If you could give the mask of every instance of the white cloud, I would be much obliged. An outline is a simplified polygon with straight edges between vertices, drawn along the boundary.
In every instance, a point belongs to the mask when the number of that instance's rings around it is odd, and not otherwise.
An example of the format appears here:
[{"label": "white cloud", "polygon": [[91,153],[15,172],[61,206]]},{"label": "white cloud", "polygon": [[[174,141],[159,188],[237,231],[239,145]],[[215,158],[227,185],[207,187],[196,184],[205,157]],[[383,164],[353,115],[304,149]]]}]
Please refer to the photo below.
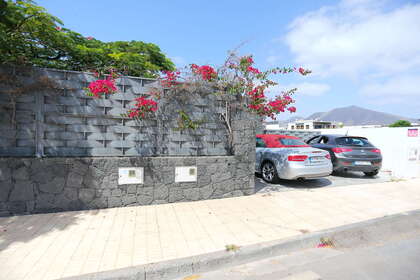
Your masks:
[{"label": "white cloud", "polygon": [[370,97],[378,103],[384,104],[394,102],[404,103],[408,102],[413,103],[419,103],[420,93],[420,75],[409,75],[405,76],[398,76],[387,80],[383,82],[377,82],[369,83],[365,85],[360,89],[360,93],[368,97]]},{"label": "white cloud", "polygon": [[286,42],[296,59],[297,63],[314,70],[314,74],[323,74],[327,75],[338,74],[353,78],[357,78],[367,74],[382,76],[409,70],[420,66],[420,4],[414,5],[407,5],[389,11],[384,8],[383,1],[355,0],[346,0],[335,6],[324,7],[316,11],[308,13],[294,20],[286,37]]},{"label": "white cloud", "polygon": [[298,90],[296,94],[298,95],[313,96],[320,96],[324,94],[330,90],[330,86],[328,84],[320,83],[303,82],[301,83],[282,85],[277,85],[269,88],[268,90],[271,96],[279,93],[286,90],[290,89],[297,88]]},{"label": "white cloud", "polygon": [[315,11],[309,12],[297,18],[290,24],[288,32],[285,37],[285,41],[294,57],[296,63],[313,70],[313,75],[326,79],[333,78],[347,79],[354,84],[357,92],[367,98],[370,102],[386,104],[397,102],[408,104],[420,104],[420,30],[420,4],[409,4],[397,6],[390,1],[360,0],[344,0],[335,5],[323,7]]}]

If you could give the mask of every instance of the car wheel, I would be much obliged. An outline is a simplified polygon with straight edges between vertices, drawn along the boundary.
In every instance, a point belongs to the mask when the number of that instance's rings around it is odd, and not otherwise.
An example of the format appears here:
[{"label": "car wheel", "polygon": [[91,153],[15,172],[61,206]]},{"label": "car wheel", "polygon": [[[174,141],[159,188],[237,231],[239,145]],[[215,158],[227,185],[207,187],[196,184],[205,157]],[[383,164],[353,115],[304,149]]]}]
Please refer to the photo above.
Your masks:
[{"label": "car wheel", "polygon": [[276,183],[280,180],[279,179],[275,166],[270,162],[265,162],[262,167],[261,169],[261,173],[263,180],[269,183]]},{"label": "car wheel", "polygon": [[370,172],[364,172],[365,175],[371,177],[375,176],[380,172],[377,170]]}]

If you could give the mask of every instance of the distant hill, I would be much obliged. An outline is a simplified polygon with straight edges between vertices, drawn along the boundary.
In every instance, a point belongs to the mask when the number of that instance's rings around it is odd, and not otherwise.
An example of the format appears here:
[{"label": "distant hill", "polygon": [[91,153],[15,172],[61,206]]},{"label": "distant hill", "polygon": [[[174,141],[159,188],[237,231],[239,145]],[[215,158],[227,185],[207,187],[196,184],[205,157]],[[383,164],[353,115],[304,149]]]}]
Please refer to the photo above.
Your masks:
[{"label": "distant hill", "polygon": [[287,127],[287,125],[289,122],[293,122],[299,120],[305,119],[305,117],[299,116],[294,116],[286,120],[281,120],[277,122],[279,125],[283,125],[283,126]]},{"label": "distant hill", "polygon": [[[299,118],[302,119],[317,119],[325,121],[335,121],[344,123],[346,125],[387,125],[393,123],[398,120],[404,120],[413,121],[412,119],[396,115],[376,111],[363,108],[356,106],[350,106],[348,107],[338,108],[331,110],[327,112],[318,112],[311,115],[305,118]],[[294,118],[287,121],[288,122],[297,120]]]}]

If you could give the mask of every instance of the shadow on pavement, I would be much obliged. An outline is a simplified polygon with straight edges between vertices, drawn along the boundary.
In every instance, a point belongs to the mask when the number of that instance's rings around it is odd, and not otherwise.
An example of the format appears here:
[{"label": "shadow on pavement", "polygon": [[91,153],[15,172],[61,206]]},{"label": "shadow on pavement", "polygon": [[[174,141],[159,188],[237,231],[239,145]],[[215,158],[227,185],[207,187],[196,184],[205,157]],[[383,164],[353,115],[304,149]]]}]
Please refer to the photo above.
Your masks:
[{"label": "shadow on pavement", "polygon": [[297,189],[302,188],[302,189],[315,188],[319,188],[331,185],[332,183],[328,178],[309,179],[301,181],[295,180],[282,180],[277,184],[270,184],[265,182],[261,177],[255,176],[255,188],[256,192],[263,193],[267,192],[280,191],[284,191],[288,188],[293,188]]},{"label": "shadow on pavement", "polygon": [[87,211],[72,211],[55,213],[13,216],[0,218],[0,252],[17,243],[26,243],[54,232],[64,230],[71,226],[77,225],[82,220],[92,215],[97,215],[99,210],[91,210]]},{"label": "shadow on pavement", "polygon": [[362,179],[374,179],[378,177],[377,175],[375,176],[367,176],[362,172],[355,172],[351,171],[343,172],[345,171],[338,172],[336,171],[332,173],[331,176],[347,178]]}]

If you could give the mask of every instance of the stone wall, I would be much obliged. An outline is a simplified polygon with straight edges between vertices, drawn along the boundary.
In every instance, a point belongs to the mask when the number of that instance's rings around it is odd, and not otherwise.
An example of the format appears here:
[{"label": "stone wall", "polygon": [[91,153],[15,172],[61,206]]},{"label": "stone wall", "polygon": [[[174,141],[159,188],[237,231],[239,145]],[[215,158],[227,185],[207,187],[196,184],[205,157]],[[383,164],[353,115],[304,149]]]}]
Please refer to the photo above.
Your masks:
[{"label": "stone wall", "polygon": [[[247,162],[242,162],[239,158],[226,156],[216,156],[214,157],[179,157],[97,158],[15,159],[1,159],[0,206],[0,215],[48,212],[116,207],[132,205],[144,205],[219,198],[246,195],[254,193],[253,178],[250,174],[251,163]],[[118,185],[118,168],[128,166],[144,167],[145,176],[143,185]],[[197,166],[197,182],[191,183],[174,183],[175,166],[189,166],[193,165]]]},{"label": "stone wall", "polygon": [[[104,208],[134,205],[144,205],[220,198],[254,194],[255,136],[255,122],[248,119],[234,121],[234,156],[169,157],[108,157],[26,158],[0,158],[0,215],[6,215]],[[118,185],[118,167],[144,167],[144,184],[132,185]],[[175,166],[197,166],[197,182],[175,183]]]}]

